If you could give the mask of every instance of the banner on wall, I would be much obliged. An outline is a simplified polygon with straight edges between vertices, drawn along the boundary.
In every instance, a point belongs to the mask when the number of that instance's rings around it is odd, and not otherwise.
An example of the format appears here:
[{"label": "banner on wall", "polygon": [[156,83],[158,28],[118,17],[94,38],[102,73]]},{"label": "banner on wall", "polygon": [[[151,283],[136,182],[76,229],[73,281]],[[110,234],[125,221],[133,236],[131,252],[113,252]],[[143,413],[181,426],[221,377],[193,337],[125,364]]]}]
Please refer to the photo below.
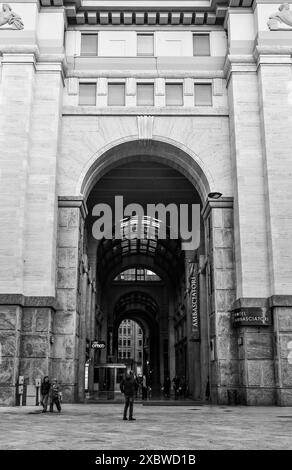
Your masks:
[{"label": "banner on wall", "polygon": [[199,280],[198,271],[196,265],[192,263],[190,273],[190,286],[191,308],[191,315],[192,337],[194,339],[199,339],[200,335],[199,320]]}]

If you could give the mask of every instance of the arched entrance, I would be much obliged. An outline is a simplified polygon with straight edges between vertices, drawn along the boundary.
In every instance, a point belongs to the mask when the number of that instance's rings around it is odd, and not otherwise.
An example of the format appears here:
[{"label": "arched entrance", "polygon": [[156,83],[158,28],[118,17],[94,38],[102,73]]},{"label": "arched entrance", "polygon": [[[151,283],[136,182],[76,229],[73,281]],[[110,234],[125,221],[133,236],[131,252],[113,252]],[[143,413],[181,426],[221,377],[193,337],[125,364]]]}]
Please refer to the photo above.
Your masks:
[{"label": "arched entrance", "polygon": [[[215,320],[216,299],[215,284],[215,271],[217,267],[214,260],[213,227],[211,208],[215,208],[223,221],[223,210],[230,207],[229,201],[221,201],[220,205],[208,203],[208,193],[212,185],[195,158],[170,143],[154,141],[130,141],[107,150],[94,161],[89,169],[84,169],[84,178],[80,185],[83,196],[82,208],[86,206],[80,219],[78,252],[79,266],[78,290],[80,297],[80,334],[78,338],[79,357],[78,366],[78,396],[80,400],[84,396],[83,371],[86,358],[89,364],[88,379],[88,394],[92,397],[98,397],[99,387],[96,370],[101,367],[121,369],[118,353],[118,329],[122,320],[127,319],[136,321],[149,339],[148,350],[144,351],[152,371],[153,389],[158,394],[166,376],[180,376],[182,380],[187,382],[187,393],[190,398],[204,399],[208,377],[216,400],[219,380],[216,359],[212,354],[216,347],[217,324]],[[112,236],[108,237],[105,232],[103,238],[97,240],[92,228],[100,216],[95,210],[96,205],[103,204],[111,209],[111,214],[115,213],[116,195],[123,199],[123,207],[138,203],[143,210],[150,205],[200,207],[200,243],[195,248],[186,250],[180,233],[173,237],[171,215],[166,220],[165,238],[159,237],[153,228],[158,219],[143,218],[137,223],[136,234],[117,236],[118,230],[125,223],[133,229],[134,216],[113,218]],[[83,300],[85,288],[81,281],[89,270],[94,289],[91,298],[91,311],[87,300]],[[85,358],[84,352],[92,340],[104,342],[105,348],[95,351],[90,350]],[[122,274],[130,271],[135,272],[135,279],[122,278]],[[157,275],[156,280],[145,277],[147,271]],[[226,294],[225,280],[221,281],[220,289]],[[137,237],[142,230],[146,237]],[[229,333],[225,327],[226,338]],[[143,366],[146,371],[145,360]]]},{"label": "arched entrance", "polygon": [[[189,281],[190,263],[194,266],[204,252],[204,236],[202,220],[202,240],[198,248],[186,254],[182,248],[180,238],[172,239],[169,232],[164,240],[148,233],[143,239],[135,237],[116,239],[114,227],[113,238],[94,241],[90,234],[90,230],[96,219],[93,215],[95,204],[107,204],[115,211],[114,196],[123,196],[124,206],[137,203],[144,208],[150,204],[162,204],[167,208],[171,203],[176,206],[198,204],[203,205],[200,195],[193,183],[194,179],[199,176],[193,172],[186,172],[187,162],[178,172],[179,160],[183,156],[180,149],[176,154],[169,144],[153,142],[143,143],[131,142],[115,148],[115,153],[109,152],[101,158],[107,163],[107,172],[94,169],[95,177],[95,185],[89,183],[92,179],[92,172],[83,189],[89,191],[87,199],[88,216],[86,222],[86,229],[88,236],[88,251],[96,252],[96,274],[99,286],[99,301],[104,314],[100,334],[107,343],[108,347],[100,361],[119,365],[118,348],[118,326],[123,319],[129,318],[140,322],[149,339],[144,355],[143,373],[148,374],[151,370],[151,377],[153,396],[159,396],[165,377],[170,376],[172,380],[177,375],[188,382],[188,395],[198,398],[202,395],[201,384],[200,355],[198,344],[189,342],[188,333],[191,323],[187,293]],[[160,276],[158,281],[139,279],[123,281],[117,279],[118,274],[128,269],[152,270]],[[194,370],[191,359],[196,354],[198,367]],[[206,191],[204,183],[200,181],[200,192]],[[203,340],[207,342],[207,331]]]}]

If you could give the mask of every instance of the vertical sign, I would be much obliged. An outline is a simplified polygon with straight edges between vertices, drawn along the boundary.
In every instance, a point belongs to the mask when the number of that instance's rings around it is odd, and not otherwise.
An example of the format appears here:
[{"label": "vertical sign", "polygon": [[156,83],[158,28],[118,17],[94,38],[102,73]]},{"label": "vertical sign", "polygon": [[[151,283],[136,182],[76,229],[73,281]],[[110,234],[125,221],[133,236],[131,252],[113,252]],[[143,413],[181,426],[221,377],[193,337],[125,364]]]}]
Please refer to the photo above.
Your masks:
[{"label": "vertical sign", "polygon": [[199,281],[198,274],[197,269],[196,269],[194,264],[193,263],[191,268],[190,275],[190,285],[191,307],[191,317],[192,331],[192,335],[194,339],[199,339],[200,334],[199,329]]}]

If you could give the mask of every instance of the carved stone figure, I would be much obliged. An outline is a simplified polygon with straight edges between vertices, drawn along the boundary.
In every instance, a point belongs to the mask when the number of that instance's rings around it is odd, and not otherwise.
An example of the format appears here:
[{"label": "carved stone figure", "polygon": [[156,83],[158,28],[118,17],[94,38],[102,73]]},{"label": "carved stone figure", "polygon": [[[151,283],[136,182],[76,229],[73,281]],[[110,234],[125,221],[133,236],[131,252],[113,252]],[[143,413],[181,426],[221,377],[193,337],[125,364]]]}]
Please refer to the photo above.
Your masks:
[{"label": "carved stone figure", "polygon": [[[281,4],[277,12],[271,15],[270,14],[269,20],[267,24],[270,30],[292,29],[292,12],[290,11],[290,7],[288,3],[284,3],[282,4]],[[289,26],[289,28],[286,27]]]},{"label": "carved stone figure", "polygon": [[0,28],[4,25],[8,24],[11,27],[7,29],[23,29],[24,27],[21,17],[16,13],[13,12],[11,7],[7,4],[3,4],[2,7],[2,11],[0,11]]}]

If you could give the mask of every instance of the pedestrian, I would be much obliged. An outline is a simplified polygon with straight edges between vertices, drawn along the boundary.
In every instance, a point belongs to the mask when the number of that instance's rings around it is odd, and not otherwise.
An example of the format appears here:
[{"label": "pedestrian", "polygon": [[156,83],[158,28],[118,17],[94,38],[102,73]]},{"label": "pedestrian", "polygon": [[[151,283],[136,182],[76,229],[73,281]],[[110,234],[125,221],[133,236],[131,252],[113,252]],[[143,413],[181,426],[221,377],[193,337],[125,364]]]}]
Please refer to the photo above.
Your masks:
[{"label": "pedestrian", "polygon": [[175,394],[175,400],[177,400],[179,396],[180,390],[180,378],[177,376],[175,376],[173,380],[173,386]]},{"label": "pedestrian", "polygon": [[61,412],[60,396],[60,392],[58,382],[56,378],[54,380],[53,378],[52,384],[50,390],[50,412],[53,412],[53,405],[55,404],[57,408],[58,412]]},{"label": "pedestrian", "polygon": [[45,376],[41,384],[41,402],[40,402],[43,407],[42,413],[43,412],[44,414],[47,410],[48,401],[49,397],[50,389],[51,385],[48,376]]},{"label": "pedestrian", "polygon": [[181,393],[182,397],[185,398],[186,398],[187,392],[187,383],[184,376],[183,376],[180,383]]},{"label": "pedestrian", "polygon": [[164,395],[166,398],[170,398],[170,390],[171,384],[169,376],[167,376],[164,381],[163,387]]},{"label": "pedestrian", "polygon": [[142,382],[142,400],[148,399],[147,398],[147,384],[146,377],[147,376],[143,375]]},{"label": "pedestrian", "polygon": [[206,391],[205,393],[207,402],[208,400],[209,402],[211,398],[210,391],[210,386],[209,377],[208,375],[206,386]]},{"label": "pedestrian", "polygon": [[120,389],[123,394],[124,394],[125,398],[125,403],[123,416],[123,420],[127,420],[127,413],[129,407],[129,420],[136,420],[133,416],[134,396],[135,398],[136,386],[135,379],[134,379],[132,371],[131,370],[121,382],[120,385]]}]

